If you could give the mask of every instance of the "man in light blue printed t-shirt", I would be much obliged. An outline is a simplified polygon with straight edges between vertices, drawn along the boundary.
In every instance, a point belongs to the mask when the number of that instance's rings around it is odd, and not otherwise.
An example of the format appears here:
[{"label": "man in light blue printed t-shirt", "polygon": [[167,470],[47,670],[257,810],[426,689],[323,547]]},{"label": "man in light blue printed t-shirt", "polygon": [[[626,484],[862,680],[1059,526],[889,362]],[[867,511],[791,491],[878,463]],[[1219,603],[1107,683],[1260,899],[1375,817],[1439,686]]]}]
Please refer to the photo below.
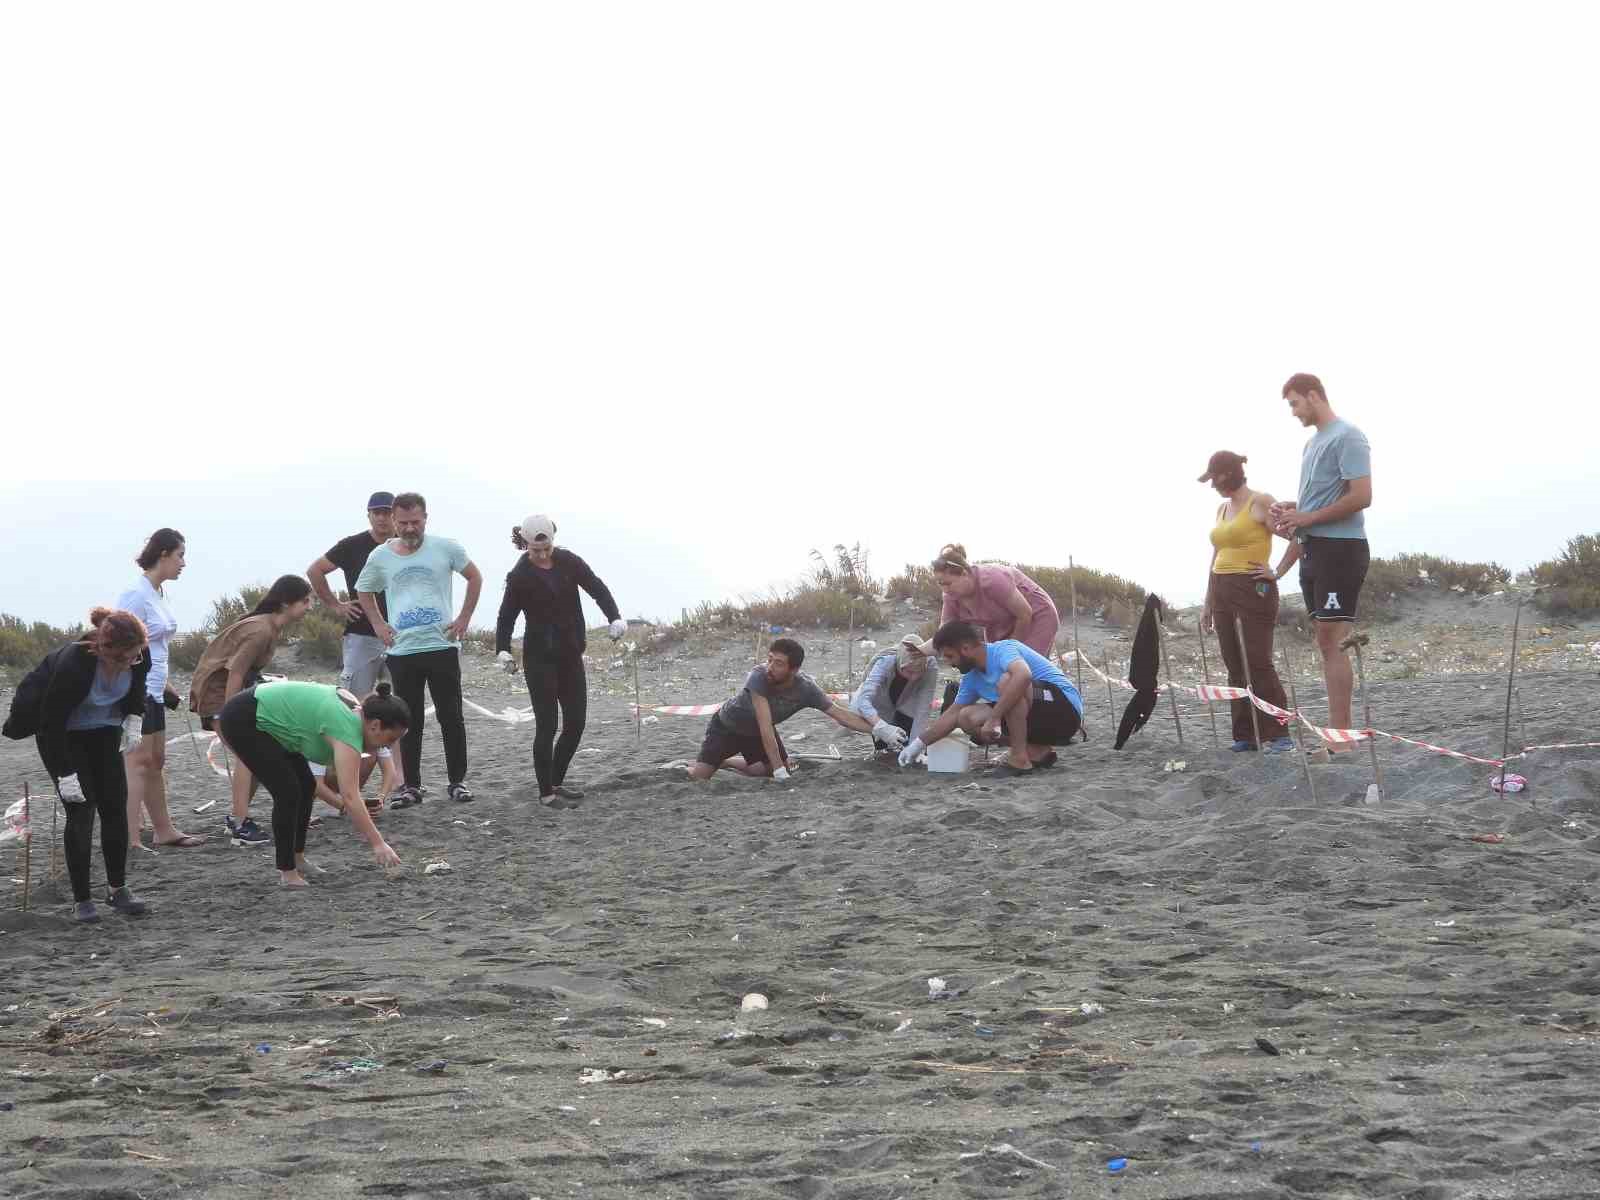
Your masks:
[{"label": "man in light blue printed t-shirt", "polygon": [[1292,376],[1281,389],[1295,419],[1316,431],[1304,447],[1298,501],[1273,504],[1270,515],[1276,533],[1291,540],[1277,571],[1279,578],[1298,560],[1301,586],[1323,661],[1332,728],[1352,728],[1351,701],[1354,677],[1347,653],[1340,647],[1353,621],[1370,559],[1363,514],[1372,502],[1371,450],[1363,432],[1334,413],[1319,378],[1304,373]]},{"label": "man in light blue printed t-shirt", "polygon": [[[467,771],[467,751],[461,687],[460,646],[479,598],[483,577],[458,541],[426,534],[426,499],[412,491],[393,497],[393,523],[398,536],[373,549],[356,582],[357,597],[377,637],[388,647],[387,661],[396,694],[407,703],[414,718],[401,744],[404,784],[391,796],[390,805],[395,809],[422,802],[421,754],[425,690],[432,698],[444,741],[450,799],[469,802],[474,796],[464,781]],[[452,617],[452,585],[455,572],[467,579],[467,595],[459,614]],[[387,620],[377,601],[380,592],[386,597]]]}]

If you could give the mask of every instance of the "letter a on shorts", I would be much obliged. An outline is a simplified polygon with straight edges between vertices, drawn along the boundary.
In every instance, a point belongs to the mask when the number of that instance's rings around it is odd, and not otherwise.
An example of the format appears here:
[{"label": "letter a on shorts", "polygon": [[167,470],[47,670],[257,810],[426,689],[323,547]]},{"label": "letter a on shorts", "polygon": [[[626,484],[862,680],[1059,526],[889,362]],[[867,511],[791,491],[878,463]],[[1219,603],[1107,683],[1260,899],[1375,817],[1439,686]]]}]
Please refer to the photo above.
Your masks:
[{"label": "letter a on shorts", "polygon": [[1330,592],[1324,607],[1326,611],[1342,611],[1337,592]]}]

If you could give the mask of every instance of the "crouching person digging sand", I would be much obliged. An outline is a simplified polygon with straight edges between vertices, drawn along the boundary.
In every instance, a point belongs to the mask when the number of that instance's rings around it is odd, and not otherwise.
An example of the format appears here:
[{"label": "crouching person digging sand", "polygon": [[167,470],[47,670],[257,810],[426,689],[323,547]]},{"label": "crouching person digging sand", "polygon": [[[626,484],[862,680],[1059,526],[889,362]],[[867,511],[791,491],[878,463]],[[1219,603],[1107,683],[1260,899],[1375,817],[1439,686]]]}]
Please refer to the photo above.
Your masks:
[{"label": "crouching person digging sand", "polygon": [[1008,755],[999,768],[1008,775],[1054,766],[1058,758],[1053,747],[1068,744],[1081,728],[1081,700],[1074,686],[1061,670],[1035,651],[1015,639],[986,643],[976,627],[962,620],[943,624],[932,640],[943,660],[963,673],[952,707],[930,724],[921,738],[914,738],[899,755],[900,766],[910,766],[933,743],[960,728],[978,745],[1008,744]]},{"label": "crouching person digging sand", "polygon": [[257,685],[235,694],[223,708],[219,720],[222,736],[272,797],[272,825],[277,864],[283,886],[305,887],[305,846],[316,787],[308,763],[315,762],[336,768],[345,814],[350,818],[353,833],[369,843],[380,866],[397,866],[401,859],[385,842],[359,796],[361,754],[394,745],[404,736],[412,720],[407,704],[388,693],[385,684],[353,709],[332,686],[288,681]]},{"label": "crouching person digging sand", "polygon": [[740,693],[724,703],[712,718],[696,762],[687,769],[691,780],[708,780],[722,767],[753,778],[770,777],[785,781],[797,764],[788,758],[775,727],[805,708],[816,709],[842,726],[871,736],[874,722],[833,701],[812,678],[800,672],[805,649],[794,639],[780,638],[771,643],[766,666],[753,669]]}]

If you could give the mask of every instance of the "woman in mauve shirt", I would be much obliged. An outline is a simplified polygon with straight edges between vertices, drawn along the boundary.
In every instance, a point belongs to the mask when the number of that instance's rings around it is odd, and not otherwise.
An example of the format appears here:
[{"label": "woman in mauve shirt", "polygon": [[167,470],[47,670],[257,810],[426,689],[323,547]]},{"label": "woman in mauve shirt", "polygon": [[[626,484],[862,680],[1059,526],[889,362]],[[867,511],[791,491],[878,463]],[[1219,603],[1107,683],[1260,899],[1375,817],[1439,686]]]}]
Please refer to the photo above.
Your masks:
[{"label": "woman in mauve shirt", "polygon": [[948,543],[931,565],[933,574],[944,595],[940,623],[964,619],[983,628],[987,642],[1015,639],[1048,658],[1052,652],[1052,645],[1060,624],[1056,606],[1043,588],[1017,568],[1002,564],[970,565],[964,545]]}]

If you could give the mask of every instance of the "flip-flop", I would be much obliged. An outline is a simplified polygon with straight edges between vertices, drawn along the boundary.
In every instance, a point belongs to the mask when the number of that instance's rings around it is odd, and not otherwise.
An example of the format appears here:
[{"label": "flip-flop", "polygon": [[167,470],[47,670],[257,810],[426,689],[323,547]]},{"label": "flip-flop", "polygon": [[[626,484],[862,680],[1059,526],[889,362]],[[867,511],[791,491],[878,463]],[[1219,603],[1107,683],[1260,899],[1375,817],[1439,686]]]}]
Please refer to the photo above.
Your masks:
[{"label": "flip-flop", "polygon": [[1049,769],[1054,767],[1059,763],[1059,758],[1057,752],[1051,751],[1045,756],[1033,763],[1034,769]]},{"label": "flip-flop", "polygon": [[1008,777],[1028,775],[1032,773],[1032,768],[1019,768],[1002,762],[991,768],[993,773]]},{"label": "flip-flop", "polygon": [[178,840],[153,843],[157,847],[188,848],[197,847],[206,844],[207,838],[203,835],[183,834]]}]

